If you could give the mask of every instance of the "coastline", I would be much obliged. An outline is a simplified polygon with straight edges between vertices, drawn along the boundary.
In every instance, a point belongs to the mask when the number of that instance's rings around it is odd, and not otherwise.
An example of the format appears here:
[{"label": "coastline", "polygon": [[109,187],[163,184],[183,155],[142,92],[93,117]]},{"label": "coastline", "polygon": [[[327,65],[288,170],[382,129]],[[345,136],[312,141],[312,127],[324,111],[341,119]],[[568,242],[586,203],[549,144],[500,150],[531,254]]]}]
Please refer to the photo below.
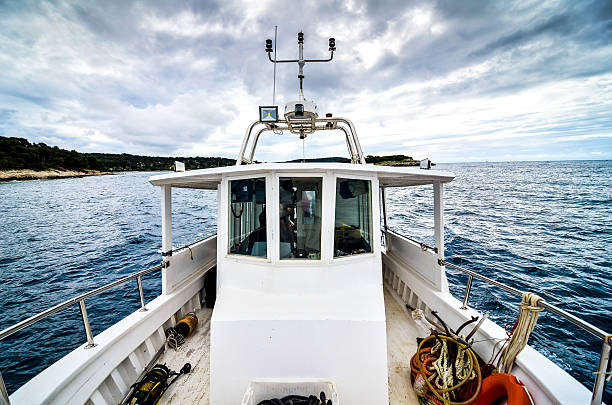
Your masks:
[{"label": "coastline", "polygon": [[27,180],[46,180],[68,178],[77,178],[89,176],[107,175],[112,173],[110,172],[104,172],[92,170],[85,170],[81,171],[71,170],[63,170],[53,169],[41,171],[26,169],[20,169],[18,170],[0,170],[0,182],[18,181]]}]

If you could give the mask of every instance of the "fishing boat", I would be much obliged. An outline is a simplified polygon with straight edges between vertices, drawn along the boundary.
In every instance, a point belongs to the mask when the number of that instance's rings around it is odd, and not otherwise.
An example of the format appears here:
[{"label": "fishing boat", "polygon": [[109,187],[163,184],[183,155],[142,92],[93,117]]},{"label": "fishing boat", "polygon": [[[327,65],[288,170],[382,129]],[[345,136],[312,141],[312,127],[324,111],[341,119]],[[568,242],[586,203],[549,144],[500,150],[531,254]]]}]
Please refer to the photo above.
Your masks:
[{"label": "fishing boat", "polygon": [[[189,363],[165,390],[160,403],[177,404],[261,404],[283,397],[317,397],[321,403],[367,404],[472,403],[488,390],[481,365],[490,364],[497,355],[505,361],[500,367],[509,378],[508,403],[522,403],[509,392],[514,386],[534,404],[601,404],[610,361],[610,334],[538,297],[444,260],[444,190],[454,177],[453,173],[423,167],[392,167],[367,164],[354,124],[349,119],[328,114],[320,117],[317,105],[303,96],[304,67],[307,63],[332,61],[336,48],[334,38],[329,39],[329,59],[304,59],[302,33],[298,33],[298,60],[277,60],[270,39],[265,46],[270,62],[299,64],[299,100],[287,103],[281,117],[276,105],[259,107],[259,118],[248,126],[235,166],[183,171],[152,176],[149,183],[161,189],[162,263],[63,302],[0,332],[2,340],[50,315],[76,305],[80,308],[85,334],[84,343],[8,396],[0,378],[0,404],[108,404],[131,403],[128,395],[140,386],[133,385],[160,363],[173,371]],[[540,310],[557,315],[601,339],[601,358],[591,391],[531,346],[515,345],[506,330],[468,304],[473,281],[516,294],[518,325],[525,345]],[[386,189],[425,186],[433,187],[434,247],[402,235],[387,227]],[[217,190],[217,233],[180,248],[173,247],[172,222],[173,189]],[[336,136],[348,149],[347,162],[299,162],[269,163],[257,161],[256,149],[261,136],[288,133],[303,139],[309,136]],[[94,337],[85,304],[93,296],[135,280],[142,305],[131,314]],[[433,380],[444,375],[430,375],[422,349],[450,354],[453,343],[455,354],[466,353],[468,369],[465,379],[452,374],[449,381],[476,379],[468,399],[460,403],[449,394],[450,389],[431,388]],[[162,294],[147,303],[143,295],[142,276],[152,273],[161,274]],[[447,270],[466,274],[465,296],[457,298],[450,293],[447,278]],[[174,349],[168,348],[172,335],[187,316],[192,322]],[[410,201],[404,201],[403,209],[410,210]]]}]

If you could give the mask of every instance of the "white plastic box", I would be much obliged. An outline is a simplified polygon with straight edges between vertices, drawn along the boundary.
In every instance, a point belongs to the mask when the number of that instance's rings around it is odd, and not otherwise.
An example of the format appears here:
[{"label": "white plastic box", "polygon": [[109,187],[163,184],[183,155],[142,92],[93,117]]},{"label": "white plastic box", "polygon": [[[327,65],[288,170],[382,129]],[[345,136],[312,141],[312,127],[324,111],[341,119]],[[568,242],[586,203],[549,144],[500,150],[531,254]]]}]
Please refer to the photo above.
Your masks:
[{"label": "white plastic box", "polygon": [[331,399],[333,405],[339,405],[338,396],[333,382],[328,380],[322,379],[258,379],[250,382],[243,397],[242,405],[255,405],[264,400],[276,398],[282,398],[289,395],[300,395],[305,396],[314,395],[319,397],[320,393],[324,392],[327,399]]}]

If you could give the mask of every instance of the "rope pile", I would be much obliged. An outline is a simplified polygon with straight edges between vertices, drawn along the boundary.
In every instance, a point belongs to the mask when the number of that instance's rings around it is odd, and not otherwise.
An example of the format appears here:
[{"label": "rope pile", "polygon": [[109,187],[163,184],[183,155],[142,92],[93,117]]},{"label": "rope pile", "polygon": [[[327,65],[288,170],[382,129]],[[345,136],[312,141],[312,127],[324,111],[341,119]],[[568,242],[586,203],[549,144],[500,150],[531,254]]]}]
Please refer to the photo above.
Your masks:
[{"label": "rope pile", "polygon": [[[434,310],[431,314],[436,317],[442,326],[435,325],[440,330],[444,329],[445,335],[433,330],[431,335],[419,341],[417,352],[411,359],[411,382],[421,404],[452,405],[467,405],[473,403],[479,395],[482,387],[482,380],[493,373],[510,373],[516,357],[524,349],[537,322],[539,313],[544,309],[540,304],[542,298],[532,293],[523,293],[517,322],[507,323],[506,328],[507,339],[495,343],[489,363],[483,365],[481,369],[478,357],[471,348],[470,338],[483,322],[478,323],[467,337],[460,336],[460,331],[467,325],[479,319],[474,317],[463,324],[456,331],[452,332]],[[499,351],[495,354],[497,344],[504,342]]]},{"label": "rope pile", "polygon": [[419,342],[417,353],[411,358],[411,381],[421,403],[431,403],[439,405],[465,405],[473,403],[480,393],[482,378],[480,367],[477,356],[469,346],[449,336],[435,333]]}]

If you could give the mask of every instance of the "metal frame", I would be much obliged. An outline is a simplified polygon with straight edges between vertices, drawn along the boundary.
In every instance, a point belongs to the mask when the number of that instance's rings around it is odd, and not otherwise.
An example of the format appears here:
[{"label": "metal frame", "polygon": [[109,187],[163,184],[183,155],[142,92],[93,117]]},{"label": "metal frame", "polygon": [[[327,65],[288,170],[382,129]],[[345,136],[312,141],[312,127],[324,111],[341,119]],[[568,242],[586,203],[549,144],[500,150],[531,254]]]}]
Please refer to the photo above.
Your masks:
[{"label": "metal frame", "polygon": [[[3,330],[0,333],[0,341],[37,322],[73,305],[78,304],[84,326],[87,342],[84,348],[88,349],[96,346],[88,316],[85,303],[85,299],[95,296],[112,288],[126,283],[136,278],[141,303],[141,307],[140,311],[146,311],[146,304],[142,286],[142,276],[162,269],[162,265],[159,265],[137,272],[125,277],[88,292],[69,299]],[[0,405],[6,405],[10,404],[7,391],[0,371]]]},{"label": "metal frame", "polygon": [[[298,59],[286,60],[277,60],[275,51],[275,57],[273,60],[271,56],[272,51],[271,46],[265,50],[268,54],[269,61],[275,64],[282,63],[298,63],[299,95],[299,99],[304,101],[303,86],[304,73],[303,70],[305,63],[322,62],[329,62],[333,60],[334,51],[336,50],[335,45],[335,38],[329,38],[329,45],[330,57],[327,59],[304,59],[303,46],[304,40],[304,36],[303,32],[298,32]],[[275,31],[275,47],[276,45],[276,29]]]},{"label": "metal frame", "polygon": [[[276,133],[286,130],[299,135],[303,140],[307,135],[319,130],[341,130],[345,134],[351,162],[365,164],[365,159],[353,123],[346,119],[340,118],[317,118],[316,111],[305,111],[299,117],[293,112],[285,113],[285,119],[272,123],[257,121],[253,122],[248,128],[237,160],[235,165],[249,164],[254,162],[254,154],[260,135],[266,131],[272,131]],[[269,61],[274,64],[273,104],[275,97],[276,75],[276,64],[283,63],[298,63],[299,95],[299,101],[305,101],[303,90],[304,67],[307,63],[332,62],[336,47],[334,38],[329,38],[329,59],[304,59],[304,34],[300,31],[297,36],[298,42],[298,59],[278,60],[276,52],[276,26],[275,33],[274,50],[271,38],[266,41],[266,50]],[[244,155],[254,127],[259,124],[266,126],[258,130],[252,145],[248,159]],[[339,122],[346,125],[350,131],[344,126],[338,126]],[[270,54],[275,53],[274,60]]]},{"label": "metal frame", "polygon": [[10,405],[9,399],[8,397],[8,393],[2,377],[2,375],[0,372],[0,405]]},{"label": "metal frame", "polygon": [[[280,120],[276,123],[264,123],[259,121],[255,121],[249,125],[242,143],[236,165],[249,164],[254,163],[254,156],[258,141],[262,133],[269,131],[273,132],[278,131],[288,130],[295,133],[312,133],[316,131],[335,130],[341,130],[345,135],[351,163],[365,164],[366,162],[354,125],[350,120],[339,117],[335,118],[312,118],[300,119]],[[256,133],[251,145],[249,155],[249,159],[245,157],[248,145],[254,130],[259,125],[264,125]]]}]

